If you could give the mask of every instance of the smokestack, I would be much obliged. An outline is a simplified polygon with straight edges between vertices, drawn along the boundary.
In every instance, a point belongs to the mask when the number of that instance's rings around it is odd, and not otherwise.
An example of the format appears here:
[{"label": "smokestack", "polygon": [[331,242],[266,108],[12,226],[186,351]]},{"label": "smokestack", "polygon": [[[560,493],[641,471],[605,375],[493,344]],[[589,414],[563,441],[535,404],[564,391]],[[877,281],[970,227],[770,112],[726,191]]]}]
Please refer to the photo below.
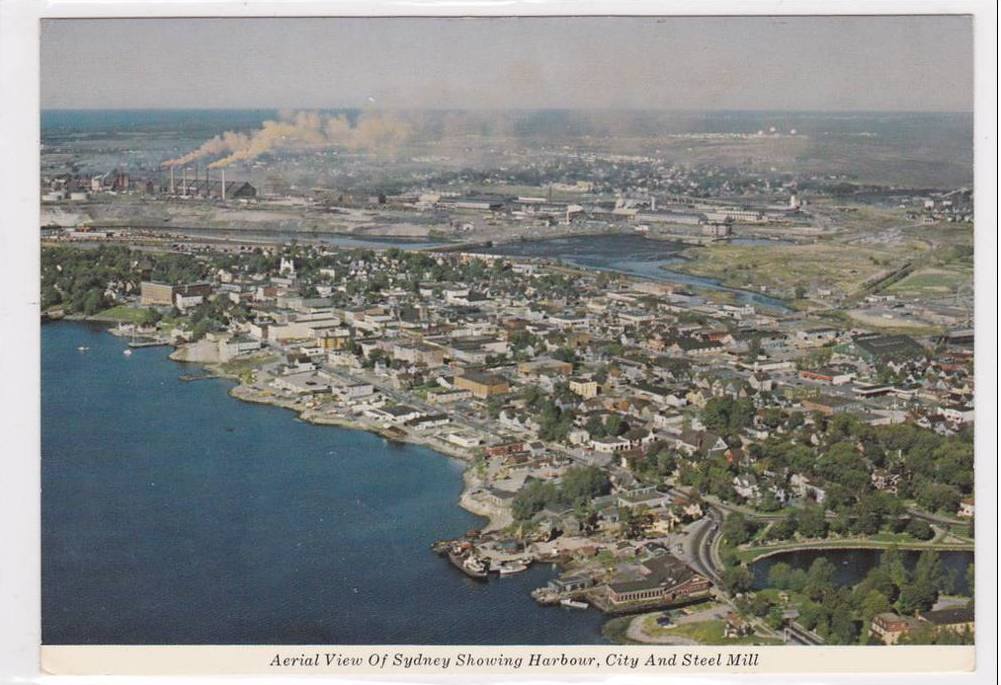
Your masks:
[{"label": "smokestack", "polygon": [[186,177],[186,171],[187,171],[186,167],[182,167],[182,196],[187,197],[188,187]]},{"label": "smokestack", "polygon": [[174,167],[172,164],[170,167],[170,177],[169,194],[173,196],[175,191],[174,178]]},{"label": "smokestack", "polygon": [[224,166],[221,170],[221,198],[223,202],[225,202],[226,196],[226,189],[225,170]]},{"label": "smokestack", "polygon": [[651,195],[650,198],[650,210],[652,211],[656,211],[656,199],[655,197]]}]

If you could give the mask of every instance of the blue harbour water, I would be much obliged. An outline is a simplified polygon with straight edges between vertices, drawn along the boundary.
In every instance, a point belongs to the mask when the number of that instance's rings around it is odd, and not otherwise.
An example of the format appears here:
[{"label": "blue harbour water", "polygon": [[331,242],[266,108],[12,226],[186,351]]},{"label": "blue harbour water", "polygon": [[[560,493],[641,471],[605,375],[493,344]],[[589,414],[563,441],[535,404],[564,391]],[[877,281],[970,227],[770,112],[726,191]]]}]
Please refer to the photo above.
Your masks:
[{"label": "blue harbour water", "polygon": [[430,450],[388,442],[369,433],[306,424],[284,409],[240,402],[228,396],[231,384],[223,380],[179,381],[192,367],[167,360],[165,348],[138,349],[129,358],[124,342],[91,325],[63,322],[42,327],[42,610],[44,644],[306,644],[581,644],[602,642],[598,612],[538,607],[528,594],[552,576],[551,566],[534,567],[525,573],[481,583],[469,579],[428,549],[434,539],[462,534],[482,521],[457,506],[463,465]]}]

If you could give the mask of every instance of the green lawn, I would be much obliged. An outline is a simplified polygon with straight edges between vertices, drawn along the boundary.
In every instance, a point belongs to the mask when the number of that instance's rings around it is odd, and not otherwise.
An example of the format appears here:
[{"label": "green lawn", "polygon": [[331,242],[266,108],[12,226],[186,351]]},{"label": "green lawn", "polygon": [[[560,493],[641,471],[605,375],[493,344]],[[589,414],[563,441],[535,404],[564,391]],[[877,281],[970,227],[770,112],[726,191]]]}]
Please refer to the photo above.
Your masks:
[{"label": "green lawn", "polygon": [[221,364],[220,368],[223,373],[234,375],[239,375],[245,371],[251,371],[272,362],[277,361],[279,357],[276,355],[268,353],[269,354],[258,355],[242,359],[236,359]]},{"label": "green lawn", "polygon": [[147,310],[145,308],[126,306],[128,305],[119,305],[95,314],[93,319],[104,320],[111,320],[129,323],[139,323]]},{"label": "green lawn", "polygon": [[961,287],[967,286],[972,290],[973,277],[972,270],[954,267],[952,268],[930,268],[917,271],[887,288],[887,292],[909,296],[938,295],[953,293]]},{"label": "green lawn", "polygon": [[737,638],[728,638],[723,635],[725,622],[719,619],[700,622],[677,624],[670,627],[661,627],[656,624],[656,617],[650,617],[645,621],[644,630],[651,635],[657,635],[681,637],[693,640],[704,645],[765,645],[782,644],[781,640],[754,635]]}]

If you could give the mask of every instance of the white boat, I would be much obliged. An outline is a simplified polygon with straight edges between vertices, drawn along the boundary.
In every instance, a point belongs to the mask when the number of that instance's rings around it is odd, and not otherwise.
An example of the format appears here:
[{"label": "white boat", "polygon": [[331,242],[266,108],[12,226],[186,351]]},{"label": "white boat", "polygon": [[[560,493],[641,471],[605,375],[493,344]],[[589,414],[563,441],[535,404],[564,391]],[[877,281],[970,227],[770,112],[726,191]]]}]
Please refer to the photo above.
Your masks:
[{"label": "white boat", "polygon": [[528,565],[523,562],[507,562],[500,565],[498,571],[501,576],[519,573],[528,569]]},{"label": "white boat", "polygon": [[132,354],[132,350],[130,349],[125,349],[122,353],[126,356],[131,356]]},{"label": "white boat", "polygon": [[585,602],[574,600],[569,598],[565,598],[560,600],[560,604],[565,607],[579,609],[588,609],[589,605]]},{"label": "white boat", "polygon": [[89,347],[85,346],[78,346],[78,351],[83,352],[88,351],[89,349]]}]

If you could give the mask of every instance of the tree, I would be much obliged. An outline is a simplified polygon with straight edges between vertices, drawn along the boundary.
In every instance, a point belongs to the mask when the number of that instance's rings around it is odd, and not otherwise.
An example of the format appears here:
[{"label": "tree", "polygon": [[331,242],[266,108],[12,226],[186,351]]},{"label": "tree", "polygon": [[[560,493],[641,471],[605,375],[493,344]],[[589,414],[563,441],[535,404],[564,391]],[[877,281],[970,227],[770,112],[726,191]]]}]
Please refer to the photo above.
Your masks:
[{"label": "tree", "polygon": [[798,527],[798,519],[795,512],[789,512],[783,519],[773,522],[768,530],[768,538],[774,540],[786,540],[790,539],[796,534]]},{"label": "tree", "polygon": [[870,589],[861,599],[859,609],[860,616],[864,626],[869,625],[873,617],[881,613],[892,611],[892,605],[889,599],[883,593],[876,589]]},{"label": "tree", "polygon": [[621,436],[629,430],[629,425],[620,414],[611,414],[606,417],[604,424],[606,434],[612,436]]},{"label": "tree", "polygon": [[606,427],[599,414],[592,414],[588,419],[585,425],[585,429],[587,431],[591,438],[601,438],[607,435]]},{"label": "tree", "polygon": [[833,587],[836,570],[835,566],[825,557],[819,557],[813,561],[807,573],[807,581],[804,590],[807,595],[813,599],[817,600],[823,597],[824,593]]},{"label": "tree", "polygon": [[758,617],[763,617],[767,615],[771,607],[771,603],[765,595],[761,593],[755,593],[749,604],[750,613]]},{"label": "tree", "polygon": [[895,547],[890,547],[881,554],[880,561],[880,568],[884,570],[889,578],[895,586],[899,588],[904,586],[910,582],[910,574],[907,568],[900,550]]},{"label": "tree", "polygon": [[104,298],[102,292],[96,289],[92,289],[87,291],[83,299],[81,308],[84,314],[90,316],[104,309]]},{"label": "tree", "polygon": [[829,632],[828,640],[835,644],[851,644],[857,641],[859,629],[857,624],[853,617],[850,607],[844,604],[839,604],[831,613]]},{"label": "tree", "polygon": [[673,473],[677,468],[677,459],[673,454],[667,451],[660,451],[656,457],[656,468],[658,475],[663,477],[668,476]]},{"label": "tree", "polygon": [[929,482],[922,485],[917,491],[917,502],[923,508],[929,511],[941,511],[954,513],[958,508],[961,497],[959,491],[953,486],[942,483]]},{"label": "tree", "polygon": [[730,567],[724,570],[722,576],[723,585],[730,593],[734,594],[746,592],[753,587],[753,576],[750,570],[744,565],[739,565]]},{"label": "tree", "polygon": [[870,592],[874,591],[887,598],[889,602],[895,601],[899,593],[899,587],[895,582],[889,569],[882,565],[878,565],[870,569],[866,576],[855,588],[855,592],[860,599]]},{"label": "tree", "polygon": [[561,493],[564,500],[575,504],[588,501],[595,497],[607,494],[611,487],[607,475],[601,469],[591,466],[570,468],[564,474],[561,480]]},{"label": "tree", "polygon": [[934,537],[934,531],[930,525],[925,521],[917,518],[912,518],[904,530],[914,538],[925,541],[930,540]]},{"label": "tree", "polygon": [[711,430],[726,433],[736,433],[749,425],[753,419],[755,411],[753,401],[745,398],[737,400],[727,397],[709,399],[702,413],[702,422]]},{"label": "tree", "polygon": [[727,543],[735,546],[743,544],[749,541],[755,530],[755,526],[745,519],[743,515],[739,513],[733,513],[726,517],[722,527],[722,533]]},{"label": "tree", "polygon": [[785,562],[777,562],[769,568],[768,581],[769,586],[779,589],[789,589],[790,576],[792,569],[790,565]]},{"label": "tree", "polygon": [[814,506],[803,509],[799,516],[798,530],[802,536],[810,538],[824,538],[827,536],[828,526],[823,508],[819,506]]},{"label": "tree", "polygon": [[153,308],[147,308],[143,310],[139,320],[140,325],[144,327],[150,327],[156,325],[162,318],[159,312]]},{"label": "tree", "polygon": [[916,580],[901,588],[900,595],[896,604],[899,612],[906,615],[912,615],[919,611],[926,611],[932,608],[938,597],[938,593],[935,587],[929,582]]},{"label": "tree", "polygon": [[512,501],[512,514],[515,520],[524,521],[531,518],[549,504],[555,502],[559,499],[559,493],[554,483],[534,480],[526,484],[515,496]]}]

